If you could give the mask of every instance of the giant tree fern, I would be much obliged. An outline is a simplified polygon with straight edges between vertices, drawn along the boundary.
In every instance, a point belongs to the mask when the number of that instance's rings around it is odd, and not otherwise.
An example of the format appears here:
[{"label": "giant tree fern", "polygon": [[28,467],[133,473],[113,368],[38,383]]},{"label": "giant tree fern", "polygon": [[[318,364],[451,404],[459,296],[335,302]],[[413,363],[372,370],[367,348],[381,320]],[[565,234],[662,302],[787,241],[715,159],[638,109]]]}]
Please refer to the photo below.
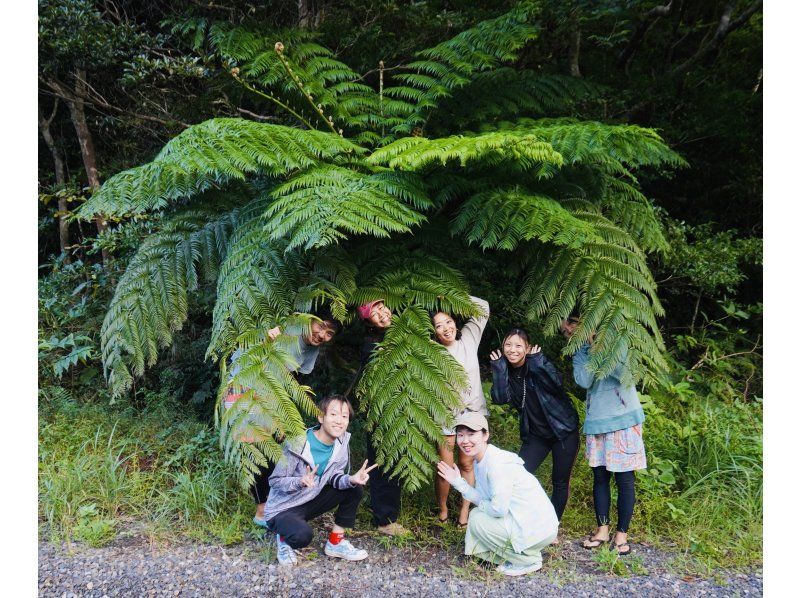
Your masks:
[{"label": "giant tree fern", "polygon": [[[288,372],[292,367],[283,337],[271,342],[264,331],[278,323],[308,326],[313,308],[328,303],[338,318],[347,321],[358,303],[381,297],[397,315],[357,386],[369,428],[378,440],[379,460],[412,489],[431,475],[436,443],[457,399],[464,374],[443,348],[430,341],[431,325],[424,310],[441,309],[460,316],[476,315],[462,275],[431,257],[398,251],[397,236],[417,233],[432,219],[450,218],[448,233],[526,266],[520,291],[532,320],[541,321],[548,335],[576,307],[584,317],[565,354],[595,333],[590,366],[603,375],[625,354],[629,382],[659,373],[665,367],[656,317],[662,313],[646,253],[666,249],[656,210],[638,187],[637,171],[679,167],[684,163],[653,130],[632,125],[580,120],[568,114],[583,95],[598,91],[580,81],[517,67],[520,51],[537,36],[536,9],[526,4],[417,54],[414,61],[380,79],[378,89],[323,47],[314,33],[222,26],[211,27],[211,46],[252,101],[270,105],[283,124],[265,124],[230,118],[212,119],[181,132],[149,163],[114,175],[79,211],[83,217],[161,212],[164,223],[139,249],[119,283],[103,327],[103,363],[114,394],[124,392],[156,359],[185,320],[192,292],[204,283],[217,289],[208,357],[219,361],[221,372],[220,402],[232,388],[242,395],[233,408],[218,413],[225,455],[246,477],[278,453],[277,435],[299,433],[304,417],[314,413],[310,389],[299,385]],[[239,349],[236,375],[227,372],[230,355]]]}]

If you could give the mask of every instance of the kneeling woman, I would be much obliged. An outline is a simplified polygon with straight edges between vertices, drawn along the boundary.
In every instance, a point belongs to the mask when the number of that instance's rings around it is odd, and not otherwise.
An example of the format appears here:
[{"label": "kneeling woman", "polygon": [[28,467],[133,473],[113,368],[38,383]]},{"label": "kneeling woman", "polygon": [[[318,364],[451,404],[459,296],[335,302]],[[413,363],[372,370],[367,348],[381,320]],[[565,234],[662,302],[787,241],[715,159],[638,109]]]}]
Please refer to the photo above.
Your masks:
[{"label": "kneeling woman", "polygon": [[540,569],[542,565],[541,550],[555,539],[558,529],[558,520],[552,504],[536,478],[526,470],[520,457],[489,444],[488,422],[482,414],[475,412],[465,412],[456,419],[456,440],[460,451],[474,459],[475,486],[468,485],[457,468],[442,461],[438,463],[438,474],[460,492],[465,499],[477,505],[470,513],[465,542],[465,553],[497,564],[501,573],[512,576],[523,575]]},{"label": "kneeling woman", "polygon": [[576,410],[564,391],[560,374],[543,354],[537,345],[530,345],[527,333],[519,328],[513,328],[505,336],[501,350],[495,350],[490,355],[493,379],[491,394],[494,404],[510,403],[520,411],[520,435],[522,443],[519,455],[523,460],[528,471],[533,475],[548,454],[552,453],[552,503],[560,521],[568,499],[570,478],[579,446],[578,417]]}]

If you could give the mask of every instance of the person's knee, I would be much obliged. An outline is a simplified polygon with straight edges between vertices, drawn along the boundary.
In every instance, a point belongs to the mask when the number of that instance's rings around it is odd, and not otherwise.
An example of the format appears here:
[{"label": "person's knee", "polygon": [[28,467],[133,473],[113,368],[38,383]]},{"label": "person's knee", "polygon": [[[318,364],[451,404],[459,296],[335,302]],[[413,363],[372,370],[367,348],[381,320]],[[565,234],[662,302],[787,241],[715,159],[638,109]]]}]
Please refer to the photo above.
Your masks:
[{"label": "person's knee", "polygon": [[472,474],[473,470],[474,461],[472,457],[459,453],[459,468],[463,474]]},{"label": "person's knee", "polygon": [[345,490],[347,497],[358,502],[360,502],[363,496],[364,491],[362,486],[358,485],[357,485]]},{"label": "person's knee", "polygon": [[292,548],[297,549],[303,548],[309,545],[313,538],[313,532],[310,526],[306,524],[305,526],[300,527],[287,537],[286,540]]}]

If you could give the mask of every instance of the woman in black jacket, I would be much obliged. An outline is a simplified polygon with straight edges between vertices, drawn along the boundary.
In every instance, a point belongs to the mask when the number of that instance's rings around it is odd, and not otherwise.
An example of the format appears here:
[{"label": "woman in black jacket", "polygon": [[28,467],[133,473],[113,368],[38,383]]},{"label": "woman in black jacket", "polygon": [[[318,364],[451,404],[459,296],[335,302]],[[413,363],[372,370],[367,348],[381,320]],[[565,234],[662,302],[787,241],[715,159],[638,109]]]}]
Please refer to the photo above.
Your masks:
[{"label": "woman in black jacket", "polygon": [[569,493],[569,481],[579,446],[578,415],[563,389],[561,375],[542,353],[539,346],[530,344],[527,332],[515,327],[504,337],[502,350],[495,350],[490,354],[493,378],[491,397],[495,404],[511,404],[520,410],[520,433],[522,445],[518,455],[523,459],[526,469],[533,474],[551,451],[553,461],[551,501],[560,520],[566,505]]}]

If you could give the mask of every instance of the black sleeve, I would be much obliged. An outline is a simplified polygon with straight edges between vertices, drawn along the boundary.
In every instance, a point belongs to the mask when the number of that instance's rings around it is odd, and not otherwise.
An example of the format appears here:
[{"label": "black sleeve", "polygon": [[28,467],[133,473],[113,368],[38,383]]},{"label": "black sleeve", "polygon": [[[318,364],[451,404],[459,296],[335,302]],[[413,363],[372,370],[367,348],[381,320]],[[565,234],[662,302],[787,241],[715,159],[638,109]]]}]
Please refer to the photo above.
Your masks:
[{"label": "black sleeve", "polygon": [[510,397],[508,379],[508,370],[505,356],[499,359],[491,362],[492,376],[493,380],[492,387],[490,392],[493,403],[500,405],[510,403]]}]

